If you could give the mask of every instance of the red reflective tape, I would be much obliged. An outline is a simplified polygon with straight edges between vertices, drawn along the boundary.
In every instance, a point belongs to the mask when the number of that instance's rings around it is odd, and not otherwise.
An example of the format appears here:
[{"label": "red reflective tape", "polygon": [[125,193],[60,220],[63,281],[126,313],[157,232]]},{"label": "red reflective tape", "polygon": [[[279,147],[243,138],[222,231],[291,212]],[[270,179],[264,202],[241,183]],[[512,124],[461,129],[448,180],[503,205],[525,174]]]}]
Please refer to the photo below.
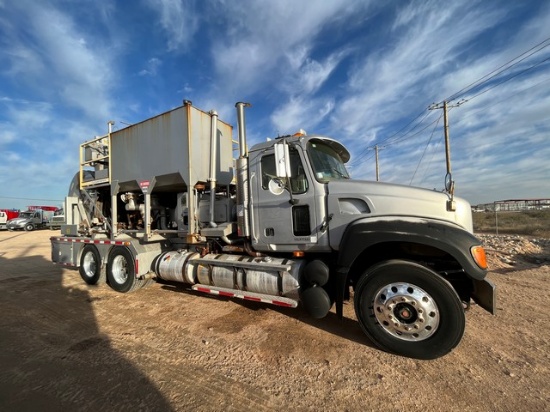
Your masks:
[{"label": "red reflective tape", "polygon": [[211,293],[211,290],[206,288],[198,287],[196,287],[195,290],[208,293]]},{"label": "red reflective tape", "polygon": [[271,301],[271,303],[273,303],[275,305],[286,307],[291,307],[294,306],[286,302],[276,301]]},{"label": "red reflective tape", "polygon": [[218,295],[219,294],[221,296],[230,297],[234,297],[235,295],[234,293],[219,291]]},{"label": "red reflective tape", "polygon": [[49,240],[56,242],[69,242],[76,243],[95,244],[116,245],[121,246],[125,246],[127,242],[123,241],[98,240],[86,239],[70,238],[66,237],[62,238],[61,237],[57,238],[54,237]]},{"label": "red reflective tape", "polygon": [[244,295],[244,297],[242,297],[246,300],[249,300],[257,302],[262,302],[262,299],[250,296]]}]

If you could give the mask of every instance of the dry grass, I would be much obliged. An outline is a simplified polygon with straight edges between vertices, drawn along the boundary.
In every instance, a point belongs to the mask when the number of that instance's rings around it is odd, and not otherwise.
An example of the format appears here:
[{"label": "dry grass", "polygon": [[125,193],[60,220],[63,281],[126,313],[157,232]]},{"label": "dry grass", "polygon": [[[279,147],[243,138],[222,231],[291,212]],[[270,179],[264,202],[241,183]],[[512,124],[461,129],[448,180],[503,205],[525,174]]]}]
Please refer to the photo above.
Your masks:
[{"label": "dry grass", "polygon": [[482,212],[473,214],[474,231],[477,233],[497,233],[498,228],[498,234],[515,234],[545,238],[550,238],[550,210],[538,210],[536,211],[512,212]]}]

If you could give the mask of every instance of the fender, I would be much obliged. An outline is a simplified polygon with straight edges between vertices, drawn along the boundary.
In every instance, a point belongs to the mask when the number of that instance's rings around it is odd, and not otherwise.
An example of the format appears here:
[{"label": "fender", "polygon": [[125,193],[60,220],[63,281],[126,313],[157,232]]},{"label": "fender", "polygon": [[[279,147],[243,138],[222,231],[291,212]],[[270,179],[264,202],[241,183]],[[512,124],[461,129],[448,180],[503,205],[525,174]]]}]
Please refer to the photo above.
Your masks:
[{"label": "fender", "polygon": [[456,259],[467,275],[475,281],[482,281],[487,274],[487,270],[480,268],[474,261],[470,253],[471,246],[481,245],[481,241],[468,231],[458,226],[442,221],[423,218],[407,217],[385,217],[381,219],[363,218],[350,223],[343,234],[338,257],[337,284],[337,313],[343,303],[345,287],[347,283],[349,271],[355,261],[365,249],[380,243],[391,242],[407,242],[431,246],[447,253]]}]

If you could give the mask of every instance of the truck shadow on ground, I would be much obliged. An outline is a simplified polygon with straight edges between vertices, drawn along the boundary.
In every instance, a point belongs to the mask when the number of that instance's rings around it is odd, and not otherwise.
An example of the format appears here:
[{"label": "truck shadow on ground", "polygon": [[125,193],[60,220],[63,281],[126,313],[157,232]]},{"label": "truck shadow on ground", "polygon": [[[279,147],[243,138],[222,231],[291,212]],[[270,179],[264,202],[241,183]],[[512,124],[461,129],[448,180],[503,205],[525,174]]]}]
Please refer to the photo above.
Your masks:
[{"label": "truck shadow on ground", "polygon": [[[301,306],[295,309],[282,307],[263,303],[244,300],[236,298],[223,297],[206,294],[192,290],[186,285],[179,283],[160,280],[161,288],[168,291],[189,295],[226,303],[232,302],[248,310],[253,311],[272,310],[300,322],[349,341],[379,350],[367,337],[362,331],[357,321],[344,316],[343,319],[339,319],[335,312],[334,305],[326,317],[319,319],[312,318]],[[344,303],[345,306],[351,303]]]},{"label": "truck shadow on ground", "polygon": [[[4,249],[7,244],[3,243],[0,252],[0,345],[0,410],[10,411],[23,410],[132,410],[170,411],[174,409],[150,380],[117,350],[111,344],[109,337],[100,333],[91,303],[93,298],[88,291],[63,285],[63,270],[40,256],[29,256],[33,250],[25,246],[15,252]],[[14,255],[21,256],[9,259],[5,257]]]}]

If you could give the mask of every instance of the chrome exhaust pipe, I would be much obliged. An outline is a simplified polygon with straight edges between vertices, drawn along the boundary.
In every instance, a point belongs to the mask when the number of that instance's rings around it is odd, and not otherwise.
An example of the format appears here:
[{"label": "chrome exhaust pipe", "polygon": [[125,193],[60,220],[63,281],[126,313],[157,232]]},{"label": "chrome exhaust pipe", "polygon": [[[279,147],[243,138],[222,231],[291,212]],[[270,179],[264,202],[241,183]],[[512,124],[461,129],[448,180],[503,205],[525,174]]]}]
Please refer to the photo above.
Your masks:
[{"label": "chrome exhaust pipe", "polygon": [[209,177],[210,185],[210,207],[209,212],[210,218],[209,227],[214,228],[218,226],[215,222],[215,199],[216,191],[217,173],[216,173],[218,149],[217,146],[217,127],[218,115],[216,111],[212,110],[210,113],[211,117],[211,140],[210,149],[211,153],[210,178]]},{"label": "chrome exhaust pipe", "polygon": [[244,108],[252,106],[249,103],[240,102],[236,103],[239,147],[239,157],[236,162],[237,172],[237,223],[239,236],[250,237],[249,186],[248,155],[246,140],[245,119]]}]

